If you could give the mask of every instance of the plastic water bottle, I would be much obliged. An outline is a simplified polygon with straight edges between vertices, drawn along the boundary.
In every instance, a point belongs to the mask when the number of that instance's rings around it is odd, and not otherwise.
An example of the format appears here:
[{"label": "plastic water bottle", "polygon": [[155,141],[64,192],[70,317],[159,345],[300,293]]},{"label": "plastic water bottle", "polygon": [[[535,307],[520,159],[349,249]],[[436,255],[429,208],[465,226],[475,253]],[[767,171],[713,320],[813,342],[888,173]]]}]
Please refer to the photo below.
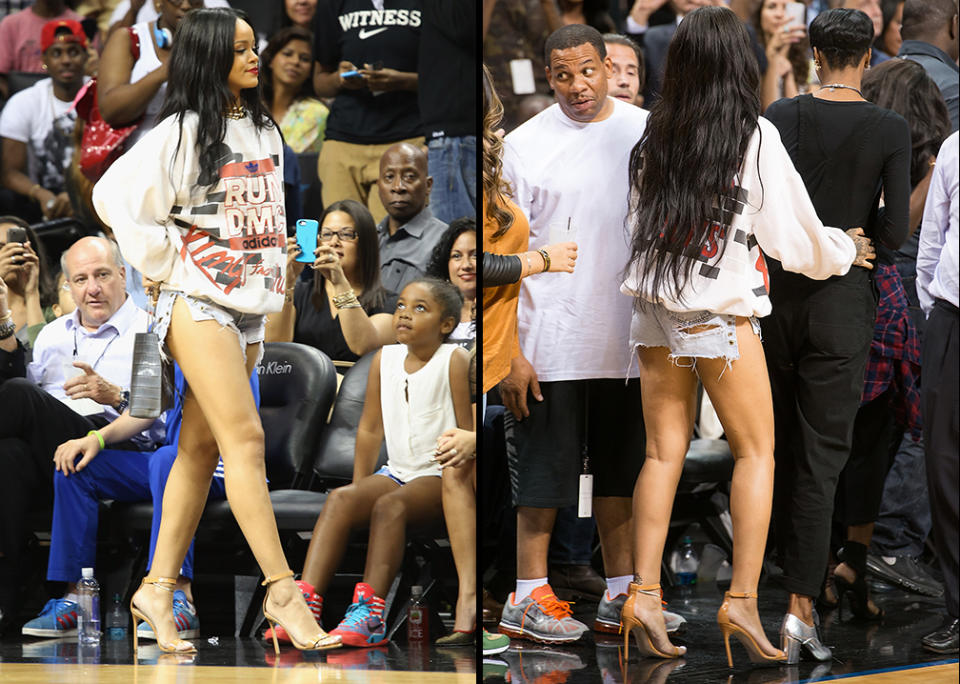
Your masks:
[{"label": "plastic water bottle", "polygon": [[127,633],[127,618],[122,606],[120,594],[115,594],[113,598],[112,606],[110,611],[106,617],[106,634],[108,640],[122,640],[126,639]]},{"label": "plastic water bottle", "polygon": [[93,575],[93,568],[82,568],[82,577],[77,587],[79,602],[78,635],[80,643],[98,643],[100,639],[100,615],[99,586]]},{"label": "plastic water bottle", "polygon": [[682,586],[688,586],[696,583],[699,566],[699,558],[693,545],[691,537],[684,537],[678,550],[678,557],[676,571],[678,583]]},{"label": "plastic water bottle", "polygon": [[421,586],[413,586],[411,589],[411,602],[408,608],[407,621],[407,634],[408,642],[426,642],[429,638],[429,612],[422,599],[423,592]]}]

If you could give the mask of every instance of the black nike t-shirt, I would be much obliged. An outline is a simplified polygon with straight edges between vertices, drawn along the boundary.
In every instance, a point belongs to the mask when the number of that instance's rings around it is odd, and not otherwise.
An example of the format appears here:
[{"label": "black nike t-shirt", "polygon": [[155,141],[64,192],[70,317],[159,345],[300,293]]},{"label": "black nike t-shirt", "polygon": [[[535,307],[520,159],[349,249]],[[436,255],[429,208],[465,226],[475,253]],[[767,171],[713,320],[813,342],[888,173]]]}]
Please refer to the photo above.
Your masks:
[{"label": "black nike t-shirt", "polygon": [[[417,72],[421,12],[418,0],[384,0],[379,10],[371,0],[327,0],[318,5],[315,21],[314,59],[328,69],[336,70],[340,61],[348,61],[360,68],[367,64],[408,72]],[[342,89],[335,98],[326,124],[326,139],[359,144],[383,144],[422,135],[416,91],[398,91],[375,94],[367,89],[355,90]]]}]

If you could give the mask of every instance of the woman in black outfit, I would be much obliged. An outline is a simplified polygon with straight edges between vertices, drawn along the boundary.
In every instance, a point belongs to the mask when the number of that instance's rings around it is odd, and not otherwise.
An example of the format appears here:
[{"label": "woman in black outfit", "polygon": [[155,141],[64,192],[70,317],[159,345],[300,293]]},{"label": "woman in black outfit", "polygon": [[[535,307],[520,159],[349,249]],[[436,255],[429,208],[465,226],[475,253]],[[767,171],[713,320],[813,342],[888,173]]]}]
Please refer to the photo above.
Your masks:
[{"label": "woman in black outfit", "polygon": [[[815,659],[828,660],[832,654],[817,638],[813,601],[824,583],[828,558],[831,520],[838,477],[850,454],[853,425],[863,386],[865,365],[872,338],[877,300],[870,271],[854,267],[844,276],[817,282],[770,264],[772,315],[761,320],[776,417],[776,470],[774,504],[777,544],[784,571],[784,584],[791,596],[781,630],[781,645],[791,663],[796,663],[804,647]],[[876,244],[879,263],[892,263],[892,253],[908,236],[910,135],[903,117],[865,101],[860,92],[861,78],[870,58],[873,29],[871,20],[859,10],[834,9],[819,14],[810,27],[810,40],[822,88],[815,93],[773,103],[764,115],[775,124],[824,224],[844,228],[860,226]],[[886,206],[878,209],[882,192]]]}]

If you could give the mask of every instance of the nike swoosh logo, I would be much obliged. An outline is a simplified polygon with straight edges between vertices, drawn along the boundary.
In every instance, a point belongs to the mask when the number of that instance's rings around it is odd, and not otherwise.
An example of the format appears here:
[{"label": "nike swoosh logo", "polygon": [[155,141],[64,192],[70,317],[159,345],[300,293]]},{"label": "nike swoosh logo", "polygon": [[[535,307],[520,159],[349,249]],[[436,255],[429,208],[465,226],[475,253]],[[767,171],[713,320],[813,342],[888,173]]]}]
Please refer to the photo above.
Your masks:
[{"label": "nike swoosh logo", "polygon": [[387,27],[383,27],[377,29],[369,30],[361,29],[359,32],[359,39],[364,40],[380,33],[387,30]]}]

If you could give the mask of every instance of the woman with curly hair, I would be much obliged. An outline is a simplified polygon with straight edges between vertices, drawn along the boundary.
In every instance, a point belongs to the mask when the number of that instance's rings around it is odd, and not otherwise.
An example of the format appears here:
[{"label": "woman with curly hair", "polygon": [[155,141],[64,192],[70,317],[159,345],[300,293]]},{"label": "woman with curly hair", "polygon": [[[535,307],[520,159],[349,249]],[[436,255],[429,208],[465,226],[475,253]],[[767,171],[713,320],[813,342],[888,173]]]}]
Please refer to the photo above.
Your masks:
[{"label": "woman with curly hair", "polygon": [[476,223],[473,217],[462,217],[452,221],[435,249],[426,270],[427,275],[452,282],[459,290],[464,299],[460,320],[457,327],[451,334],[448,341],[468,349],[473,346],[475,339],[475,331],[477,283]]},{"label": "woman with curly hair", "polygon": [[745,26],[727,8],[703,7],[684,17],[668,49],[663,92],[651,111],[645,131],[630,157],[632,253],[620,291],[635,297],[630,343],[638,353],[644,419],[647,431],[646,458],[635,486],[633,501],[634,579],[621,616],[627,640],[633,631],[643,655],[673,659],[686,653],[668,641],[661,607],[660,570],[672,507],[695,420],[698,378],[714,405],[735,459],[730,495],[734,549],[732,582],[716,617],[733,667],[728,637],[737,636],[754,662],[783,663],[787,656],[768,641],[759,618],[757,596],[773,496],[774,413],[758,319],[771,313],[765,258],[779,258],[784,268],[820,280],[844,273],[870,256],[868,240],[822,225],[774,127],[760,115],[759,74]]}]

